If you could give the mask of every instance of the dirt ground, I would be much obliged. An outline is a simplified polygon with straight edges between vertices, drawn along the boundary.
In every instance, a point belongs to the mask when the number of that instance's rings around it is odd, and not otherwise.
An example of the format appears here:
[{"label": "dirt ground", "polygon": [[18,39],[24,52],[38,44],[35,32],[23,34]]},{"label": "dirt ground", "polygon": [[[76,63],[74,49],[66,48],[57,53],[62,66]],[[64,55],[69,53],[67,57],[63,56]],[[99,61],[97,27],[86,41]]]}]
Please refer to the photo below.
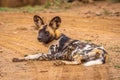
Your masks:
[{"label": "dirt ground", "polygon": [[[120,3],[111,4],[109,5],[106,3],[101,3],[103,4],[93,5],[94,4],[85,5],[65,11],[57,12],[47,11],[32,13],[25,13],[5,12],[0,12],[0,80],[120,80],[120,16],[118,15],[104,15],[100,16],[99,14],[93,14],[103,10],[103,8],[105,8],[111,11],[120,11]],[[87,67],[85,67],[81,65],[71,65],[55,66],[53,65],[54,61],[31,61],[15,63],[12,62],[12,58],[22,56],[26,54],[34,54],[37,52],[42,52],[46,53],[48,51],[47,48],[37,41],[37,30],[34,30],[33,15],[34,15],[37,14],[43,17],[44,17],[44,19],[49,21],[52,17],[56,16],[60,16],[62,18],[62,22],[61,26],[59,30],[63,33],[71,37],[71,38],[78,39],[82,41],[89,41],[95,43],[99,45],[103,45],[107,50],[109,55],[109,59],[108,59],[106,64]]]}]

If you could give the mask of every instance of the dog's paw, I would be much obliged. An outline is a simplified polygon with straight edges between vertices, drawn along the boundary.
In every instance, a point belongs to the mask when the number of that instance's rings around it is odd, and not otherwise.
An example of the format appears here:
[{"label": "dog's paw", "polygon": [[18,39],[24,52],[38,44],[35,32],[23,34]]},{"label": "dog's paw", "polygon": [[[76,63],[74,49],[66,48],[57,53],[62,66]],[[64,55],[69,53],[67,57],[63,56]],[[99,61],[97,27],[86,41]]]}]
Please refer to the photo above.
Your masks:
[{"label": "dog's paw", "polygon": [[27,57],[29,55],[24,55],[24,57]]},{"label": "dog's paw", "polygon": [[13,57],[12,62],[18,62],[27,61],[24,59],[14,58]]},{"label": "dog's paw", "polygon": [[57,61],[53,64],[56,66],[64,65],[66,64],[61,61]]},{"label": "dog's paw", "polygon": [[12,62],[19,62],[19,59],[18,58],[14,58],[13,57]]}]

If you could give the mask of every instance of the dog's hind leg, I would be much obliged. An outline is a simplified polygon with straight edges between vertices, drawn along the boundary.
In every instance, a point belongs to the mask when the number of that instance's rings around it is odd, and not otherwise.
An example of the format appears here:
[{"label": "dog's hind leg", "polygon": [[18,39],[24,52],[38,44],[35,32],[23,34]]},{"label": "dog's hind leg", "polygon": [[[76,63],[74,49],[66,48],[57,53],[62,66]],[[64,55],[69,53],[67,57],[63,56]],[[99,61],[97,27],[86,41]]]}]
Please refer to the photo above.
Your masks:
[{"label": "dog's hind leg", "polygon": [[30,60],[42,60],[46,59],[48,55],[46,54],[40,53],[36,53],[38,54],[29,55],[23,56],[25,57],[17,58],[13,58],[12,61],[15,62],[20,62]]},{"label": "dog's hind leg", "polygon": [[76,54],[77,55],[73,56],[73,61],[66,61],[66,60],[55,62],[54,65],[56,65],[56,66],[64,64],[69,65],[74,65],[81,64],[81,60],[84,58],[80,55]]},{"label": "dog's hind leg", "polygon": [[88,66],[100,64],[104,64],[106,60],[107,52],[106,53],[104,49],[100,47],[101,48],[96,48],[92,50],[92,51],[87,54],[87,56],[88,56],[90,61],[87,62],[82,65],[87,66]]},{"label": "dog's hind leg", "polygon": [[64,65],[76,65],[81,63],[77,61],[58,61],[54,63],[55,66]]}]

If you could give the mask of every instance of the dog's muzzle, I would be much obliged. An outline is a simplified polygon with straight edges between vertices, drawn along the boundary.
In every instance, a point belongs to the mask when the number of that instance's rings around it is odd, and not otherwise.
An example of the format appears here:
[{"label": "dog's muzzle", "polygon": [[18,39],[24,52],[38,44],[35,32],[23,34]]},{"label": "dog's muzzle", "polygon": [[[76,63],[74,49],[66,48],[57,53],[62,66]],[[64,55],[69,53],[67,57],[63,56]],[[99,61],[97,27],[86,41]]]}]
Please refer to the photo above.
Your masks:
[{"label": "dog's muzzle", "polygon": [[42,42],[42,38],[41,39],[40,37],[36,39],[40,42]]}]

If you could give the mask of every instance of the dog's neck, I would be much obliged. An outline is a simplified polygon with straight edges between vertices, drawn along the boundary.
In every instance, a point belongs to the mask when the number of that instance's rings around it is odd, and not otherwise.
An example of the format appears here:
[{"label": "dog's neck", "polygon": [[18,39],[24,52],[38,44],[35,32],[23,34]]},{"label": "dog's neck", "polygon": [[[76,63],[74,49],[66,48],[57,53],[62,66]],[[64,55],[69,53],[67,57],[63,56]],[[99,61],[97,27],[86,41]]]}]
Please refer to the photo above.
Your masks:
[{"label": "dog's neck", "polygon": [[68,43],[72,41],[72,39],[63,34],[61,34],[61,37],[60,35],[58,39],[55,39],[47,44],[44,44],[44,46],[49,47],[52,45],[57,45],[59,47],[59,51],[63,50],[68,44]]},{"label": "dog's neck", "polygon": [[55,35],[55,38],[53,40],[46,44],[47,43],[43,43],[45,47],[49,47],[51,44],[55,44],[59,43],[59,41],[62,37],[62,33]]},{"label": "dog's neck", "polygon": [[62,36],[62,32],[61,34],[57,29],[55,32],[55,40],[57,40]]}]

